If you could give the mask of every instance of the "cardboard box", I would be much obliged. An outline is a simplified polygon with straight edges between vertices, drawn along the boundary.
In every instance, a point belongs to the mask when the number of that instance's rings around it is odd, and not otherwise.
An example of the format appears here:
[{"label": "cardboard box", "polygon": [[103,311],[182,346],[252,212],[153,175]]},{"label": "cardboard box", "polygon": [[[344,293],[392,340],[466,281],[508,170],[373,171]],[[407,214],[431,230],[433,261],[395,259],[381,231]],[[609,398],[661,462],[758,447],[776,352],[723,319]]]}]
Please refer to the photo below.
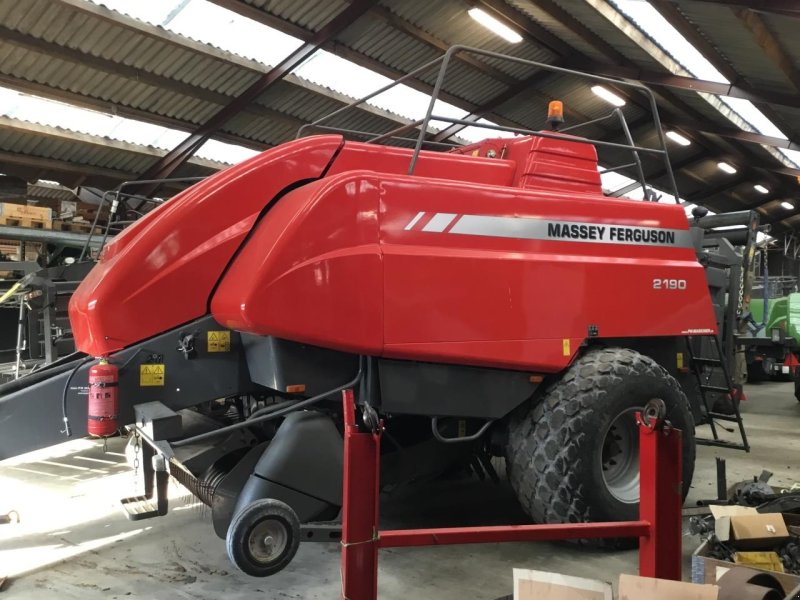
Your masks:
[{"label": "cardboard box", "polygon": [[731,517],[732,542],[738,549],[773,549],[789,541],[790,536],[782,516],[779,512],[753,515],[743,515]]},{"label": "cardboard box", "polygon": [[58,218],[64,219],[73,218],[77,214],[78,204],[76,201],[72,201],[62,200],[59,205]]},{"label": "cardboard box", "polygon": [[[709,556],[711,546],[709,542],[705,540],[697,549],[693,554],[691,560],[691,566],[692,582],[700,584],[716,584],[717,580],[729,569],[736,566],[734,563],[713,558]],[[800,584],[800,576],[789,574],[770,571],[750,566],[758,570],[768,572],[780,582],[786,593],[793,589]]]},{"label": "cardboard box", "polygon": [[[613,600],[612,586],[606,582],[532,570],[514,569],[514,600]],[[716,585],[709,585],[670,581],[622,574],[619,579],[618,600],[717,600],[719,590]]]},{"label": "cardboard box", "polygon": [[715,519],[715,532],[719,540],[723,542],[730,542],[736,549],[747,550],[758,550],[762,549],[771,550],[785,543],[790,537],[782,513],[758,513],[755,508],[738,506],[720,506],[712,505],[710,508]]},{"label": "cardboard box", "polygon": [[514,600],[613,600],[613,593],[612,586],[608,583],[582,578],[541,571],[520,569],[514,568],[513,572],[514,588]]},{"label": "cardboard box", "polygon": [[665,580],[622,574],[619,581],[619,600],[717,600],[719,589],[716,585],[697,584],[678,581]]}]

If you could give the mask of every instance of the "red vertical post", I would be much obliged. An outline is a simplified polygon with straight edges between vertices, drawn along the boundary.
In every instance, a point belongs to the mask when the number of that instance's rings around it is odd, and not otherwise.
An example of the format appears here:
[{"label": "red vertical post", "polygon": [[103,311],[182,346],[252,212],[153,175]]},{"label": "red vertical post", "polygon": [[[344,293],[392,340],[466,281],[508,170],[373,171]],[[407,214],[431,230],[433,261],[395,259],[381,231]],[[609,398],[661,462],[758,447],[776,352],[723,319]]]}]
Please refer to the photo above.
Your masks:
[{"label": "red vertical post", "polygon": [[682,532],[682,447],[680,430],[665,426],[661,429],[653,418],[651,428],[640,422],[640,519],[650,523],[650,536],[640,538],[639,560],[640,566],[640,575],[680,581],[682,568],[681,538]]},{"label": "red vertical post", "polygon": [[342,600],[377,600],[378,509],[380,433],[360,432],[355,422],[355,404],[353,390],[344,390],[343,395],[344,421],[344,455],[341,558],[342,582]]}]

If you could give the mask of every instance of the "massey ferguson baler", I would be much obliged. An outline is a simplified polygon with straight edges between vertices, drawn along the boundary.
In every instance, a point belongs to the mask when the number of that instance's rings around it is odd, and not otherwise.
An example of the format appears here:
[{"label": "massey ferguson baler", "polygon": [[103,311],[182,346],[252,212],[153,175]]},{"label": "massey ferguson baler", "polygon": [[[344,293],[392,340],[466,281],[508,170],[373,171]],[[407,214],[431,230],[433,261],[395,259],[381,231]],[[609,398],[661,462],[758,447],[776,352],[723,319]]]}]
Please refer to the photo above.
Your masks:
[{"label": "massey ferguson baler", "polygon": [[[4,388],[0,403],[0,459],[91,432],[105,435],[132,424],[145,478],[145,496],[123,501],[133,519],[166,512],[166,483],[170,473],[211,506],[215,532],[226,540],[230,558],[246,573],[264,576],[283,568],[292,559],[300,538],[336,537],[334,521],[342,506],[341,390],[353,386],[365,427],[383,423],[389,441],[383,459],[382,486],[432,476],[461,463],[491,470],[490,457],[505,457],[507,474],[524,510],[538,523],[634,519],[638,513],[638,436],[634,413],[654,397],[665,401],[668,419],[684,433],[684,493],[691,481],[695,457],[694,418],[722,417],[704,408],[684,372],[701,337],[716,340],[718,326],[693,231],[681,206],[604,197],[594,145],[584,139],[552,132],[491,140],[443,153],[347,141],[340,135],[313,136],[286,143],[189,188],[113,239],[71,300],[70,316],[77,346],[82,353]],[[636,299],[620,311],[622,298]]]}]

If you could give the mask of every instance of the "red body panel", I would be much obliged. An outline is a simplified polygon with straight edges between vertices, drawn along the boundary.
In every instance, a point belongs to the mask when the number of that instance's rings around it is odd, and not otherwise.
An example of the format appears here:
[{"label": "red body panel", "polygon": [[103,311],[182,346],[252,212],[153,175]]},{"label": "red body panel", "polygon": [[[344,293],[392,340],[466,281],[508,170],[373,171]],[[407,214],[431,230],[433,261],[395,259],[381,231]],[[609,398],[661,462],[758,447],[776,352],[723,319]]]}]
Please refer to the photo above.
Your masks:
[{"label": "red body panel", "polygon": [[107,354],[207,314],[210,293],[236,250],[252,227],[261,211],[281,190],[298,181],[320,177],[342,144],[342,137],[333,135],[299,140],[268,151],[209,178],[183,192],[134,225],[107,246],[100,261],[90,272],[71,299],[69,310],[71,323],[78,350],[96,356]]},{"label": "red body panel", "polygon": [[491,139],[456,149],[454,153],[485,157],[495,157],[512,162],[515,166],[514,180],[508,183],[495,183],[499,185],[511,185],[528,189],[547,189],[562,192],[590,193],[598,195],[602,194],[601,181],[597,166],[596,148],[592,145],[584,143],[564,143],[564,140],[541,137],[525,137],[512,139]]},{"label": "red body panel", "polygon": [[[600,192],[594,147],[572,141],[537,138],[491,140],[456,153],[422,153],[413,177],[405,175],[412,155],[408,150],[347,142],[322,178],[291,190],[267,211],[229,267],[228,262],[270,197],[291,182],[319,177],[338,147],[335,136],[324,136],[284,145],[189,190],[140,226],[134,243],[111,249],[72,299],[71,312],[80,349],[94,354],[115,349],[206,313],[210,293],[217,284],[210,306],[213,316],[226,327],[353,352],[396,358],[557,372],[570,362],[593,326],[601,338],[669,336],[714,332],[716,328],[704,272],[688,242],[688,222],[681,207],[606,198]],[[174,227],[186,232],[199,249],[165,264],[137,274],[140,263],[164,247]],[[656,281],[679,282],[680,289],[659,286]],[[237,198],[237,215],[222,217]],[[266,191],[255,199],[253,190]],[[497,158],[485,157],[490,148]]]},{"label": "red body panel", "polygon": [[[369,172],[347,171],[292,191],[260,224],[219,285],[211,306],[215,318],[228,327],[263,335],[271,335],[348,351],[397,358],[550,371],[556,371],[568,364],[593,325],[602,337],[672,336],[715,329],[705,275],[692,248],[529,239],[491,235],[465,235],[454,232],[465,216],[510,219],[512,223],[540,221],[640,227],[689,233],[683,208],[592,196],[479,185],[450,180]],[[654,289],[654,279],[686,281],[685,290]],[[448,224],[437,232],[436,215],[447,215]]]}]

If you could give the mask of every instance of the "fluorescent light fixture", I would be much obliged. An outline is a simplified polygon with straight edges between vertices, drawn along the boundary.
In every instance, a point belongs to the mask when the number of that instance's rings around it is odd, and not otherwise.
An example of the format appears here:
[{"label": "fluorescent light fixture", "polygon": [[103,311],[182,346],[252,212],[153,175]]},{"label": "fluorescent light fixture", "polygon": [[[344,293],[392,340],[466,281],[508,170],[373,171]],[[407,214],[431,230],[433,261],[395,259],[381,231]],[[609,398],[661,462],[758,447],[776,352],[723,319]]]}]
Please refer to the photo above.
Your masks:
[{"label": "fluorescent light fixture", "polygon": [[794,204],[790,202],[786,201],[782,201],[780,206],[787,210],[791,210],[795,208]]},{"label": "fluorescent light fixture", "polygon": [[730,174],[735,174],[737,171],[737,169],[731,165],[725,162],[718,162],[718,168],[723,171]]},{"label": "fluorescent light fixture", "polygon": [[688,146],[692,143],[690,140],[679,133],[675,131],[667,131],[666,136],[672,140],[680,145],[684,146]]},{"label": "fluorescent light fixture", "polygon": [[604,87],[599,85],[594,85],[591,89],[593,93],[615,106],[620,107],[626,104],[625,100],[616,94]]},{"label": "fluorescent light fixture", "polygon": [[755,190],[762,194],[766,194],[769,193],[769,189],[764,186],[760,184],[753,185]]},{"label": "fluorescent light fixture", "polygon": [[497,35],[509,42],[515,44],[521,42],[523,38],[516,32],[498,20],[479,8],[472,8],[468,10],[469,16],[476,21]]}]

